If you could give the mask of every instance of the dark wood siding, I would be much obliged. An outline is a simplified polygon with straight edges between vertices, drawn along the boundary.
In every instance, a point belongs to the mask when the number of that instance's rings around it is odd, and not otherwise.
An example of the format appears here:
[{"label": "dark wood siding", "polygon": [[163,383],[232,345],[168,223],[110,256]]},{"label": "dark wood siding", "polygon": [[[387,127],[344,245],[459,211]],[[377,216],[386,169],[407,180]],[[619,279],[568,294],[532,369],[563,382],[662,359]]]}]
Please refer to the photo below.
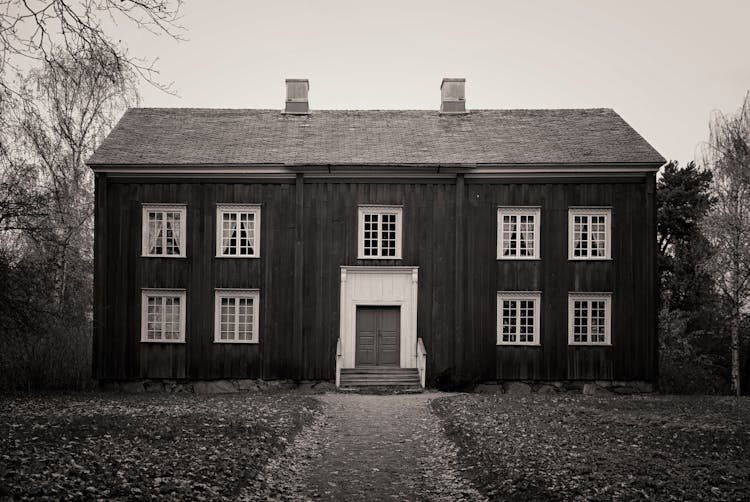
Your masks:
[{"label": "dark wood siding", "polygon": [[[304,309],[304,373],[307,378],[333,378],[335,366],[334,352],[339,334],[340,284],[340,265],[407,265],[420,267],[417,328],[418,334],[433,349],[427,352],[431,367],[446,367],[452,364],[453,343],[454,289],[453,273],[455,244],[455,228],[454,185],[442,183],[342,183],[305,183],[304,232],[305,236],[304,255],[304,297],[306,301]],[[403,239],[401,260],[357,260],[357,228],[358,206],[367,204],[403,205]]]},{"label": "dark wood siding", "polygon": [[[428,382],[448,369],[465,378],[482,380],[655,379],[657,362],[654,175],[643,178],[568,180],[423,180],[383,181],[299,179],[277,182],[183,180],[174,182],[97,178],[95,312],[95,371],[101,379],[165,378],[257,378],[334,379],[336,341],[339,335],[340,265],[403,265],[419,267],[418,332],[428,352]],[[260,290],[259,345],[213,344],[214,288],[256,288]],[[184,288],[187,292],[186,344],[140,344],[140,297],[142,288]],[[262,205],[261,259],[215,258],[216,203],[257,203]],[[496,291],[542,291],[541,347],[496,346]],[[363,204],[403,205],[402,260],[357,260],[357,206]],[[141,206],[145,203],[178,203],[187,205],[187,258],[141,258]],[[541,261],[497,261],[496,256],[496,208],[500,205],[533,205],[541,207]],[[567,259],[567,218],[568,206],[612,206],[612,260],[604,262],[572,262]],[[568,292],[612,292],[612,347],[570,347],[567,343]]]},{"label": "dark wood siding", "polygon": [[[481,378],[485,380],[506,379],[552,380],[581,379],[650,380],[656,377],[656,333],[654,320],[656,311],[653,180],[651,176],[645,179],[616,182],[586,183],[573,182],[504,184],[500,183],[473,183],[467,185],[467,268],[467,338],[471,338],[463,364],[467,368],[480,359]],[[496,291],[541,291],[541,347],[497,346],[494,351],[486,349],[496,344]],[[536,261],[514,261],[496,260],[496,206],[541,206],[541,259]],[[568,208],[574,206],[610,206],[612,210],[612,261],[568,261]],[[612,292],[612,347],[568,346],[568,292]]]},{"label": "dark wood siding", "polygon": [[[154,184],[116,183],[109,182],[104,200],[106,227],[105,256],[108,266],[96,269],[99,275],[104,274],[104,324],[97,336],[99,378],[123,379],[142,378],[284,378],[295,362],[287,357],[293,344],[293,319],[289,299],[293,294],[295,211],[295,185],[283,184],[158,183]],[[186,344],[140,344],[140,305],[142,288],[182,288],[187,291]],[[262,205],[261,257],[257,259],[215,258],[216,203],[258,203]],[[259,344],[214,344],[214,288],[256,288],[260,289]],[[141,211],[143,203],[164,203],[187,204],[187,258],[141,258]],[[97,237],[105,230],[97,227]]]}]

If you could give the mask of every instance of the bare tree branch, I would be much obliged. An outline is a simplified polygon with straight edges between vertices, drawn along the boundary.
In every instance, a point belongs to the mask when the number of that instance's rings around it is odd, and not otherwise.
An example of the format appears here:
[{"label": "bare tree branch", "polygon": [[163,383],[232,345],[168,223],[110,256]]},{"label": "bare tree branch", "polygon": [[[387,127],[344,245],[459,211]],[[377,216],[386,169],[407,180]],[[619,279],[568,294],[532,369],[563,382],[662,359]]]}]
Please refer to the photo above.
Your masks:
[{"label": "bare tree branch", "polygon": [[17,85],[17,77],[30,62],[49,64],[60,52],[76,61],[80,54],[101,54],[103,59],[101,67],[113,80],[125,69],[138,75],[146,81],[165,92],[173,93],[172,85],[161,82],[154,60],[149,61],[129,54],[123,42],[108,35],[105,25],[131,24],[155,36],[164,35],[176,40],[183,40],[184,29],[179,25],[182,0],[0,0],[0,87],[8,94],[22,97]]},{"label": "bare tree branch", "polygon": [[729,323],[731,335],[732,369],[732,387],[736,394],[740,395],[740,349],[742,345],[742,334],[740,330],[742,316],[747,315],[750,308],[750,92],[748,92],[741,108],[736,114],[729,116],[717,112],[711,120],[709,140],[704,149],[703,162],[714,173],[711,186],[716,202],[704,222],[704,232],[713,248],[713,258],[708,265],[714,278],[716,287],[731,308]]}]

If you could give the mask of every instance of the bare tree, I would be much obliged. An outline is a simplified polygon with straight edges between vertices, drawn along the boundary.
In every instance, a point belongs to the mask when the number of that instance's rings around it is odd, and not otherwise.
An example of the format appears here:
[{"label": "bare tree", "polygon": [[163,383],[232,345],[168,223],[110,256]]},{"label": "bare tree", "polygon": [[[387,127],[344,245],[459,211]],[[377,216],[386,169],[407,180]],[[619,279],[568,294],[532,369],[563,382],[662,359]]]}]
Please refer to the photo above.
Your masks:
[{"label": "bare tree", "polygon": [[127,71],[113,72],[101,69],[107,53],[87,55],[83,49],[75,59],[66,56],[64,51],[55,52],[42,68],[32,70],[22,81],[19,90],[23,98],[14,99],[16,106],[7,107],[5,119],[11,127],[1,133],[10,139],[0,151],[0,185],[10,188],[0,196],[0,270],[8,279],[8,286],[0,291],[0,344],[4,348],[0,363],[0,372],[16,379],[4,384],[29,388],[85,384],[90,373],[93,213],[93,177],[85,162],[125,109],[137,101],[136,74]]},{"label": "bare tree", "polygon": [[731,336],[731,385],[735,394],[740,396],[740,352],[742,344],[741,328],[742,318],[750,305],[750,92],[748,92],[741,108],[736,114],[729,116],[719,113],[711,119],[709,141],[704,151],[704,163],[713,173],[711,188],[717,202],[704,220],[704,231],[713,248],[713,257],[708,263],[717,288],[726,303],[729,313],[727,320]]},{"label": "bare tree", "polygon": [[137,103],[136,85],[139,77],[170,93],[170,86],[158,82],[154,63],[130,55],[124,42],[112,36],[115,25],[127,23],[154,33],[180,39],[179,12],[182,0],[0,0],[0,283],[8,285],[0,289],[0,385],[42,387],[84,384],[90,377],[93,181],[91,171],[83,164],[126,108]]},{"label": "bare tree", "polygon": [[[3,157],[6,179],[23,178],[35,180],[29,190],[42,191],[45,205],[24,208],[9,227],[21,230],[29,244],[53,259],[55,293],[61,306],[66,292],[66,281],[71,253],[90,258],[92,232],[93,192],[92,175],[84,163],[125,109],[137,101],[136,76],[126,69],[111,71],[102,68],[108,53],[87,54],[83,50],[74,60],[61,51],[56,58],[49,60],[43,68],[32,70],[19,88],[25,99],[20,99],[9,120],[14,130],[14,145],[5,149],[8,154]],[[119,63],[110,59],[111,66]]]},{"label": "bare tree", "polygon": [[138,74],[146,80],[167,91],[170,87],[157,81],[158,72],[154,65],[155,61],[136,57],[128,53],[125,43],[108,35],[106,27],[130,23],[153,34],[163,34],[177,39],[181,38],[182,29],[178,24],[182,0],[0,0],[0,87],[6,96],[18,93],[18,88],[14,79],[28,67],[51,61],[60,57],[75,60],[82,54],[101,56],[100,70],[115,75],[125,70]]}]

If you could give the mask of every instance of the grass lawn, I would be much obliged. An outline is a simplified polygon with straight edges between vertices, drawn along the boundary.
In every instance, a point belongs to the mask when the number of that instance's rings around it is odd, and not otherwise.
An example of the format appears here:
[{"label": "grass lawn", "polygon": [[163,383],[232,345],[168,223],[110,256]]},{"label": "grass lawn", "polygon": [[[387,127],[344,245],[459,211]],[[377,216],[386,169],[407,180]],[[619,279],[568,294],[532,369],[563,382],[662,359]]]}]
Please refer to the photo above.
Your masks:
[{"label": "grass lawn", "polygon": [[269,457],[275,455],[300,428],[313,417],[319,405],[310,396],[284,392],[272,393],[219,395],[215,396],[167,394],[150,395],[96,394],[60,394],[0,397],[0,495],[16,498],[131,499],[149,498],[222,500],[232,499],[244,490],[257,495],[264,493],[264,482],[259,473]]},{"label": "grass lawn", "polygon": [[750,495],[750,400],[746,398],[653,396],[592,397],[579,395],[532,396],[472,394],[438,399],[432,403],[448,434],[459,446],[464,472],[487,497],[497,500],[610,500],[614,499],[701,500],[747,500]]}]

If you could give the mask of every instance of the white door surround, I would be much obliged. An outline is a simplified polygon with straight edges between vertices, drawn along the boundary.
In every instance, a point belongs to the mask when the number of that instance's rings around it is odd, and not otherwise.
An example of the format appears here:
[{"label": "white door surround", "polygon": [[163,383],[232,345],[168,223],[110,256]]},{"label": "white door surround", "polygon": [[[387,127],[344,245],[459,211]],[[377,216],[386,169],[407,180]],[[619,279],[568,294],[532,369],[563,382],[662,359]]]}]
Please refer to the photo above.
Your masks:
[{"label": "white door surround", "polygon": [[417,321],[418,267],[398,266],[393,267],[381,266],[341,266],[340,318],[341,368],[354,368],[356,348],[356,306],[399,306],[401,311],[400,368],[417,368]]}]

